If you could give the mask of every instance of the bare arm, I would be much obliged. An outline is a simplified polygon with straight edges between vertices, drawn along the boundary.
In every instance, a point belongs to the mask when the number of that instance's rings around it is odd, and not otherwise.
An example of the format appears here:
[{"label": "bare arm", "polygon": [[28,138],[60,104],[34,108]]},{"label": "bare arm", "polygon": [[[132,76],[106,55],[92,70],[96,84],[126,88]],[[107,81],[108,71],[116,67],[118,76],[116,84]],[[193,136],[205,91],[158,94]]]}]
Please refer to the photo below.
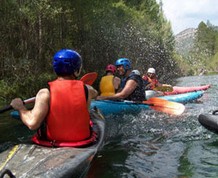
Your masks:
[{"label": "bare arm", "polygon": [[95,90],[92,86],[88,85],[86,85],[88,89],[88,97],[87,106],[89,109],[91,101],[91,100],[96,98],[98,94],[97,90]]},{"label": "bare arm", "polygon": [[110,96],[99,96],[96,98],[101,100],[102,99],[116,100],[114,99],[124,99],[128,97],[136,88],[138,84],[137,83],[136,81],[132,80],[128,80],[124,88],[121,92],[114,94],[116,95]]},{"label": "bare arm", "polygon": [[120,86],[121,80],[120,78],[116,77],[114,77],[113,83],[115,90],[118,90]]},{"label": "bare arm", "polygon": [[31,110],[27,110],[27,109],[24,105],[22,100],[19,98],[12,100],[11,105],[13,108],[19,111],[21,119],[26,126],[31,130],[35,130],[40,127],[40,125],[47,115],[49,110],[49,106],[50,94],[48,89],[42,89],[37,93],[34,108]]}]

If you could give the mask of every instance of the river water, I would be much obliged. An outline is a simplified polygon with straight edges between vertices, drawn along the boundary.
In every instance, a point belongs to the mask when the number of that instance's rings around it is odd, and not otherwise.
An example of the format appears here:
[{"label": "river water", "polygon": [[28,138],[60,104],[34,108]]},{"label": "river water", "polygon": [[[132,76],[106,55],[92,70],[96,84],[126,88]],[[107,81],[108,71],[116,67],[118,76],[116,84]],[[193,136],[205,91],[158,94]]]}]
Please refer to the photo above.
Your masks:
[{"label": "river water", "polygon": [[207,84],[211,84],[213,86],[204,93],[203,97],[196,102],[185,104],[186,110],[181,116],[171,116],[153,111],[146,111],[142,112],[137,115],[125,115],[122,117],[113,117],[107,118],[108,127],[110,128],[109,133],[110,136],[106,144],[92,165],[87,178],[178,178],[191,178],[218,177],[218,136],[215,134],[205,129],[198,121],[199,114],[204,113],[212,113],[212,111],[218,109],[218,75],[211,76],[201,76],[178,78],[176,86],[195,86]]},{"label": "river water", "polygon": [[[198,121],[198,117],[200,113],[212,113],[212,111],[218,109],[218,74],[211,76],[200,76],[179,78],[177,81],[177,86],[195,86],[207,84],[211,84],[213,86],[204,93],[203,97],[199,101],[192,103],[185,104],[186,110],[181,116],[172,116],[165,114],[156,112],[151,110],[143,111],[137,115],[130,115],[118,116],[107,118],[107,140],[101,152],[99,152],[90,169],[87,178],[191,178],[218,177],[218,136],[202,127]],[[21,122],[11,118],[8,112],[0,115],[0,151],[6,149],[13,142],[21,142],[32,134]]]}]

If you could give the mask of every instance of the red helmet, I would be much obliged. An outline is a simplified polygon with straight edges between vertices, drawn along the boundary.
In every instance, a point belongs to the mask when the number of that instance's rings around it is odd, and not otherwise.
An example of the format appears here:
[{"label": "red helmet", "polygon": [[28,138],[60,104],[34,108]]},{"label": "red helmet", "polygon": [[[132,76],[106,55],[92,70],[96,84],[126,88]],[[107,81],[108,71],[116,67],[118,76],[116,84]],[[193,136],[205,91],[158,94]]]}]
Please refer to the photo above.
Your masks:
[{"label": "red helmet", "polygon": [[108,66],[107,64],[106,71],[106,72],[109,71],[113,73],[114,74],[116,70],[116,67],[114,65],[110,64]]}]

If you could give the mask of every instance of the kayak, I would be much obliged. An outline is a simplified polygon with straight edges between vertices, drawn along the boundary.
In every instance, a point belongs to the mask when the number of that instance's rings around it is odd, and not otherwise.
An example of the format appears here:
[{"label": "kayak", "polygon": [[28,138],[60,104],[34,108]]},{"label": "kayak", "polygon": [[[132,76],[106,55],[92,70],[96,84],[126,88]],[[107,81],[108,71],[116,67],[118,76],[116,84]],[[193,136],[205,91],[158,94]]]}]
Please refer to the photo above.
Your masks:
[{"label": "kayak", "polygon": [[203,126],[210,131],[214,132],[214,133],[218,134],[218,114],[216,114],[215,112],[212,114],[200,114],[198,118],[198,120],[202,126]]},{"label": "kayak", "polygon": [[184,93],[180,94],[170,95],[161,95],[161,93],[156,91],[150,90],[146,90],[146,98],[148,99],[154,97],[156,97],[161,98],[166,100],[175,102],[184,103],[193,102],[202,97],[204,93],[204,91],[200,91]]},{"label": "kayak", "polygon": [[31,142],[27,142],[13,146],[13,147],[4,151],[0,153],[0,177],[4,177],[4,174],[12,174],[16,177],[37,177],[41,178],[48,177],[56,178],[65,177],[84,177],[87,173],[90,166],[91,162],[97,153],[103,146],[105,131],[105,120],[101,114],[97,111],[92,110],[90,113],[93,124],[93,129],[97,134],[98,136],[95,142],[87,146],[83,147],[73,148],[75,147],[45,147],[34,144]]},{"label": "kayak", "polygon": [[141,110],[145,110],[149,109],[149,105],[144,104],[140,103],[136,103],[129,101],[121,101],[103,100],[93,100],[91,103],[91,108],[98,108],[104,116],[107,116],[113,114],[113,115],[128,114],[136,114],[140,112]]},{"label": "kayak", "polygon": [[186,93],[198,91],[204,91],[210,88],[210,85],[205,85],[203,86],[184,87],[180,87],[176,86],[173,87],[173,91],[169,92],[165,92],[154,90],[147,90],[145,91],[146,95],[147,100],[148,99],[152,97],[164,96],[169,95],[174,95]]},{"label": "kayak", "polygon": [[201,91],[191,92],[180,94],[171,95],[163,96],[157,96],[160,98],[170,101],[182,103],[184,104],[190,102],[194,102],[198,99],[202,97],[204,93],[204,91],[200,90]]},{"label": "kayak", "polygon": [[[122,101],[102,100],[93,100],[91,103],[91,108],[97,108],[101,111],[104,116],[112,115],[132,114],[137,114],[141,112],[143,110],[151,110],[152,108],[153,107],[147,104],[137,103],[129,101]],[[198,91],[196,92],[191,92],[183,94],[174,95],[164,96],[159,96],[156,98],[161,98],[165,100],[170,101],[181,103],[193,102],[194,101],[203,96],[204,91]],[[151,99],[153,98],[148,98]]]},{"label": "kayak", "polygon": [[210,85],[202,85],[204,86],[200,86],[184,87],[174,86],[173,89],[173,91],[168,92],[164,92],[164,95],[171,95],[184,93],[198,91],[202,90],[206,90],[210,88]]}]

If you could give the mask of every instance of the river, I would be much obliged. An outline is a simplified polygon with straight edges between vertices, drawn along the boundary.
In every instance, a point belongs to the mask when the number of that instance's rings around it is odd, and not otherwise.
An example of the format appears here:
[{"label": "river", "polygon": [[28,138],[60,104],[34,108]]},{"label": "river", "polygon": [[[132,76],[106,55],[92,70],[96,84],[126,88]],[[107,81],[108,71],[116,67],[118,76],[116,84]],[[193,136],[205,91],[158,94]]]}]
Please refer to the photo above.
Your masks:
[{"label": "river", "polygon": [[[185,77],[177,79],[177,86],[195,86],[207,84],[211,84],[213,86],[204,93],[203,97],[196,102],[185,104],[186,110],[181,116],[171,116],[153,111],[145,111],[140,113],[136,116],[126,115],[121,118],[119,117],[107,118],[107,124],[109,121],[110,133],[111,136],[102,150],[92,165],[87,178],[191,178],[218,177],[218,139],[217,135],[205,129],[198,121],[199,114],[204,113],[210,113],[214,110],[218,110],[218,75],[213,75],[211,76],[203,76]],[[112,133],[114,129],[116,133]]]},{"label": "river", "polygon": [[[212,84],[212,87],[204,93],[203,97],[199,101],[192,103],[185,104],[186,110],[181,116],[172,116],[154,111],[143,111],[137,115],[127,115],[107,118],[107,140],[103,149],[96,157],[88,173],[87,178],[193,178],[218,177],[218,139],[217,135],[205,129],[198,121],[198,117],[200,113],[210,113],[214,110],[218,110],[218,75],[204,76],[185,77],[177,79],[177,86],[195,86],[207,84]],[[21,122],[11,118],[8,112],[0,115],[0,151],[5,149],[10,146],[13,141],[21,142],[32,134]]]}]

